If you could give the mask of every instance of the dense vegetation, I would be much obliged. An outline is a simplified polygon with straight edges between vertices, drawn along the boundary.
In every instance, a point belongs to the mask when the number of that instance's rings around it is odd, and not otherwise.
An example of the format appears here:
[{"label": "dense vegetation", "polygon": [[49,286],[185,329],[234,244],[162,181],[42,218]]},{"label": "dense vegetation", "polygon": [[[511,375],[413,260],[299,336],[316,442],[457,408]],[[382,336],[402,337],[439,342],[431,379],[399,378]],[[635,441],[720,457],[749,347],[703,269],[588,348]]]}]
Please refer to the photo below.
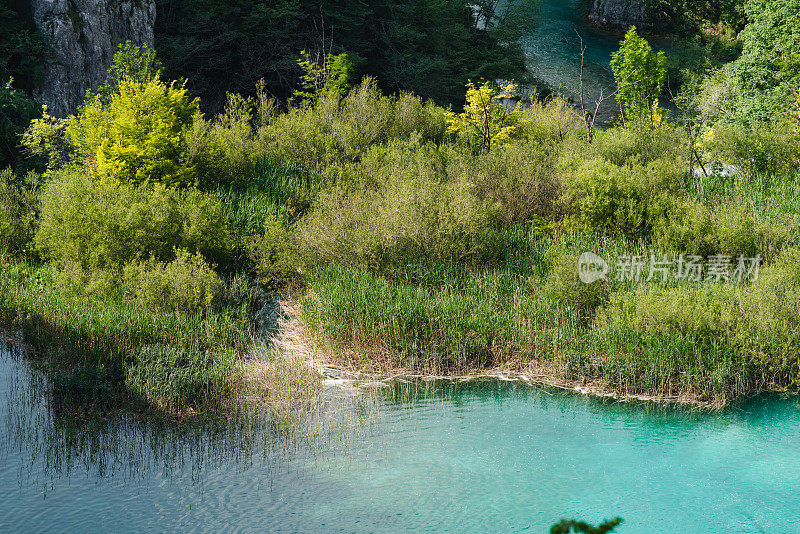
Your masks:
[{"label": "dense vegetation", "polygon": [[386,92],[409,91],[442,104],[457,103],[463,100],[463,83],[470,78],[502,79],[527,78],[526,62],[517,39],[536,24],[535,3],[513,0],[500,8],[496,0],[469,2],[462,0],[399,0],[322,2],[318,0],[242,1],[198,0],[157,0],[156,48],[164,58],[167,76],[174,79],[187,78],[192,91],[202,98],[205,109],[216,113],[224,107],[227,91],[252,95],[257,81],[264,78],[267,92],[279,98],[291,96],[300,73],[296,61],[299,50],[322,54],[347,52],[356,64],[358,78],[367,74],[376,77]]},{"label": "dense vegetation", "polygon": [[0,170],[10,165],[19,167],[25,164],[18,149],[19,137],[31,120],[39,114],[39,108],[30,97],[31,91],[41,80],[41,74],[46,48],[43,37],[36,31],[28,3],[15,0],[1,0],[0,5],[0,71]]},{"label": "dense vegetation", "polygon": [[[336,365],[362,371],[452,374],[500,368],[631,394],[721,403],[752,392],[800,386],[800,127],[793,55],[765,52],[777,32],[795,35],[797,22],[776,1],[747,0],[749,23],[741,33],[742,56],[723,67],[700,70],[684,87],[675,117],[662,106],[670,63],[631,28],[612,61],[622,115],[617,125],[600,132],[565,99],[537,96],[513,106],[503,102],[516,88],[478,80],[477,74],[513,73],[503,61],[482,57],[480,73],[444,54],[440,59],[459,68],[439,78],[425,70],[444,49],[417,50],[423,37],[400,24],[414,10],[393,9],[384,37],[406,36],[391,47],[393,58],[370,55],[343,36],[373,37],[375,17],[356,9],[346,22],[366,27],[334,33],[334,50],[303,54],[298,42],[256,67],[227,56],[195,64],[197,80],[170,81],[188,32],[212,30],[191,18],[217,9],[257,17],[229,38],[244,45],[277,4],[212,4],[190,16],[178,10],[173,23],[195,22],[178,31],[162,66],[151,49],[122,45],[106,83],[69,119],[42,116],[32,121],[22,137],[27,152],[48,163],[45,173],[4,170],[0,175],[0,320],[22,327],[27,342],[46,353],[56,389],[72,399],[106,407],[122,401],[167,413],[229,408],[247,379],[243,363],[254,350],[252,316],[272,290],[286,290],[298,304],[292,332]],[[578,258],[584,252],[594,252],[616,267],[637,256],[652,264],[668,255],[684,274],[639,281],[621,275],[587,284],[579,279]],[[447,53],[480,54],[479,41],[508,60],[517,26],[464,27],[465,14],[457,31],[468,37]],[[253,74],[245,95],[211,90],[220,60]],[[728,257],[727,271],[687,276],[685,259]],[[290,89],[256,81],[266,72],[274,84],[283,68],[300,71],[289,102],[272,97]],[[434,92],[387,75],[387,63],[398,63],[418,82],[433,82]],[[764,259],[757,276],[734,276],[737,264],[752,256]],[[272,352],[273,391],[289,381],[278,376],[289,362]],[[280,7],[287,20],[305,25],[301,2]],[[326,3],[325,27],[345,24],[340,12]],[[189,87],[194,87],[223,111],[211,116]],[[455,110],[402,89],[408,87],[439,101],[467,100]],[[463,14],[463,3],[443,2],[436,6]],[[425,61],[416,67],[403,64],[402,54]],[[199,9],[187,3],[172,6],[179,10]],[[381,81],[363,72],[381,72]]]}]

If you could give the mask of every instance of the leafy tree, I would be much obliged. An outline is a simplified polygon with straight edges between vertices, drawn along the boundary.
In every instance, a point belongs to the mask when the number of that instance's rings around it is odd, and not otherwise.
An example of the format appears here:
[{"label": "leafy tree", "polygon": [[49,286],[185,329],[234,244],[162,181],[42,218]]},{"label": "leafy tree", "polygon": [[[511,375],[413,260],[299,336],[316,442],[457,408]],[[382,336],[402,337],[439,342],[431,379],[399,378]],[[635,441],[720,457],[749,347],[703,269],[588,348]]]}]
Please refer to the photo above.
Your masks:
[{"label": "leafy tree", "polygon": [[550,530],[551,534],[568,534],[572,533],[591,534],[606,534],[614,531],[617,526],[622,523],[622,518],[617,518],[607,521],[596,527],[581,521],[571,520],[563,520],[557,524],[553,525]]},{"label": "leafy tree", "polygon": [[158,64],[150,49],[136,47],[129,44],[120,47],[112,65],[109,80],[98,94],[87,93],[87,100],[74,116],[64,119],[52,118],[45,110],[41,119],[33,121],[24,136],[24,144],[31,153],[48,157],[50,170],[68,163],[85,166],[96,177],[111,176],[130,183],[154,182],[169,186],[187,186],[193,179],[194,173],[192,167],[186,163],[187,146],[183,133],[192,123],[199,110],[199,100],[190,98],[183,84],[167,83],[160,79],[157,68]]},{"label": "leafy tree", "polygon": [[312,105],[317,98],[327,93],[336,93],[340,99],[352,88],[351,81],[354,69],[354,65],[347,53],[343,53],[336,55],[327,54],[313,58],[307,51],[303,50],[297,62],[303,73],[301,77],[301,88],[295,91],[293,97],[293,102],[301,107]]},{"label": "leafy tree", "polygon": [[160,76],[163,67],[161,62],[158,58],[154,49],[145,44],[139,46],[129,41],[118,45],[118,49],[115,53],[105,81],[97,91],[106,100],[111,96],[122,80],[132,80],[144,83]]},{"label": "leafy tree", "polygon": [[193,170],[182,161],[186,146],[182,133],[191,124],[200,102],[189,97],[184,85],[168,84],[155,77],[145,83],[124,77],[107,102],[98,96],[84,104],[77,115],[69,118],[65,135],[76,150],[76,162],[85,165],[98,176],[111,176],[134,183],[149,181],[171,186],[186,186],[193,180]]},{"label": "leafy tree", "polygon": [[40,114],[39,107],[22,91],[13,87],[13,78],[9,78],[4,87],[0,87],[0,169],[10,165],[17,167],[22,166],[23,160],[19,148],[21,141],[21,137],[27,125]]},{"label": "leafy tree", "polygon": [[46,45],[43,36],[35,29],[29,6],[24,2],[9,0],[0,0],[0,70],[0,169],[10,165],[19,168],[26,166],[30,162],[24,162],[19,148],[20,136],[30,121],[38,115],[39,109],[30,98],[30,91],[41,81],[42,67],[45,62]]},{"label": "leafy tree", "polygon": [[618,86],[617,99],[629,114],[636,115],[648,114],[652,112],[664,87],[667,71],[665,54],[660,51],[656,53],[645,39],[639,36],[634,25],[626,34],[617,51],[612,54],[611,67]]},{"label": "leafy tree", "polygon": [[482,150],[487,151],[497,144],[501,144],[509,139],[517,128],[522,109],[520,102],[510,109],[503,104],[503,100],[512,98],[516,91],[515,85],[511,83],[505,83],[499,86],[487,81],[477,86],[470,80],[467,84],[466,103],[463,113],[457,114],[450,112],[448,119],[448,132],[466,136],[479,142]]},{"label": "leafy tree", "polygon": [[9,0],[0,0],[0,67],[0,82],[7,83],[8,79],[13,77],[17,86],[28,92],[40,81],[47,47],[43,36],[35,29],[29,6],[24,2]]},{"label": "leafy tree", "polygon": [[747,14],[751,21],[740,34],[743,50],[741,57],[726,68],[733,79],[733,91],[737,99],[735,120],[747,123],[769,121],[786,112],[793,99],[794,92],[800,87],[800,6],[800,0],[748,0],[746,6]]}]

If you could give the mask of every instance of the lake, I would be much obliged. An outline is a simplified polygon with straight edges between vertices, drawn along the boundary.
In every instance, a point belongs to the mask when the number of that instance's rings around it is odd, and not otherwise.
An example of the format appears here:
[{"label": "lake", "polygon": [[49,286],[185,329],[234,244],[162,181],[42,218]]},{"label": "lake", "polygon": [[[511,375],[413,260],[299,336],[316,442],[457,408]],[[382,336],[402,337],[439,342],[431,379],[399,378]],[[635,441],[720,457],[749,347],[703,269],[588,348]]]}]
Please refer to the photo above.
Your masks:
[{"label": "lake", "polygon": [[596,399],[514,383],[488,382],[461,385],[405,384],[379,389],[328,386],[329,406],[344,406],[331,433],[285,435],[265,428],[243,433],[213,425],[183,425],[153,421],[130,415],[99,418],[77,418],[52,410],[38,373],[8,344],[0,350],[0,402],[4,406],[0,427],[0,532],[221,530],[295,532],[400,532],[435,531],[472,532],[544,532],[563,515],[597,522],[618,515],[625,519],[619,533],[800,532],[800,447],[800,401],[795,397],[764,396],[716,414]]}]

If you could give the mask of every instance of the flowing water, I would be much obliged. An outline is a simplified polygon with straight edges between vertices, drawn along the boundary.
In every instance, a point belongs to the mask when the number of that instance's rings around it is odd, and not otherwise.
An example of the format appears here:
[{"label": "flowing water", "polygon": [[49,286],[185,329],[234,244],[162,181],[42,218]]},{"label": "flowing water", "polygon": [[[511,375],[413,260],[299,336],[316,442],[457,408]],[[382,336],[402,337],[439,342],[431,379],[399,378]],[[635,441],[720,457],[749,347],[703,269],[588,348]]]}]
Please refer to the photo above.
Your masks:
[{"label": "flowing water", "polygon": [[351,390],[331,386],[328,395],[349,406],[354,398],[372,399],[378,410],[352,410],[331,440],[299,434],[289,438],[265,429],[242,433],[216,427],[158,423],[127,415],[114,418],[70,417],[53,409],[36,371],[17,351],[0,346],[0,478],[0,532],[226,530],[292,532],[544,532],[563,515],[597,521],[619,515],[625,519],[620,533],[800,532],[800,404],[797,398],[766,397],[714,414],[605,401],[513,384],[490,382],[454,387],[400,385],[354,396]]}]

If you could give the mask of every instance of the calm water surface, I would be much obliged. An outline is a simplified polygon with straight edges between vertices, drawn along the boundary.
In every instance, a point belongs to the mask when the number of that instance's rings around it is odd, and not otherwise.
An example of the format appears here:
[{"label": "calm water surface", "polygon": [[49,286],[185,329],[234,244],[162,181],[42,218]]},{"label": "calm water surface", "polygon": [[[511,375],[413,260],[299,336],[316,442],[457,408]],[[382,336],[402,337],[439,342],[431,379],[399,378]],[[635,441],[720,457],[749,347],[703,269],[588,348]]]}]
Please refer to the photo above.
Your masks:
[{"label": "calm water surface", "polygon": [[[132,417],[91,422],[54,414],[29,363],[8,348],[0,349],[0,402],[4,407],[0,424],[0,532],[19,532],[109,530],[117,532],[192,530],[371,532],[449,531],[454,532],[543,532],[562,515],[596,521],[619,514],[627,520],[619,533],[800,532],[800,405],[796,398],[763,398],[716,415],[607,402],[507,384],[489,383],[458,388],[437,387],[413,397],[404,386],[381,390],[373,401],[378,410],[350,410],[348,430],[338,430],[332,439],[282,438],[267,432],[245,438],[207,428],[191,428],[143,421]],[[350,395],[337,387],[328,396]]]}]

